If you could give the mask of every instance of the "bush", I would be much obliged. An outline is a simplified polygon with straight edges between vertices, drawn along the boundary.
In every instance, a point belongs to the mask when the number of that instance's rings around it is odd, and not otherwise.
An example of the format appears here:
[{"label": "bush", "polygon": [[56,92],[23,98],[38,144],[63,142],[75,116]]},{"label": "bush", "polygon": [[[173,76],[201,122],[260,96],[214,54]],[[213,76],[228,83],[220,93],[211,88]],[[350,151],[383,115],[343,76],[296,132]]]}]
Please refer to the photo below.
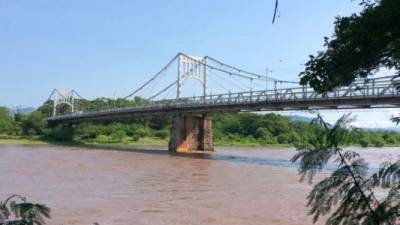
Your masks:
[{"label": "bush", "polygon": [[162,139],[166,139],[169,135],[169,131],[165,130],[155,130],[153,133],[154,137],[156,137]]},{"label": "bush", "polygon": [[282,144],[286,144],[289,143],[290,137],[286,134],[280,134],[277,138],[278,143]]},{"label": "bush", "polygon": [[101,134],[96,137],[95,140],[96,143],[118,143],[123,142],[123,141],[126,136],[124,131],[117,131],[111,135],[107,135]]},{"label": "bush", "polygon": [[36,135],[34,134],[40,135],[44,134],[46,131],[47,126],[47,122],[45,121],[43,116],[40,112],[36,111],[30,114],[25,118],[22,121],[22,126],[25,134],[30,135]]},{"label": "bush", "polygon": [[255,137],[258,139],[261,144],[275,144],[276,142],[276,140],[268,129],[263,127],[261,127],[257,129],[255,133]]},{"label": "bush", "polygon": [[361,147],[365,148],[369,146],[369,144],[370,144],[368,140],[364,138],[363,138],[359,140],[359,145],[360,143]]},{"label": "bush", "polygon": [[77,140],[85,140],[96,139],[97,137],[98,134],[99,136],[102,132],[102,126],[91,124],[93,123],[82,123],[77,126],[74,131],[74,139]]},{"label": "bush", "polygon": [[95,142],[98,143],[110,143],[112,142],[110,137],[106,135],[99,135],[95,138]]},{"label": "bush", "polygon": [[13,134],[12,130],[13,132],[14,123],[9,113],[8,109],[4,107],[0,107],[0,134],[9,134],[9,135]]},{"label": "bush", "polygon": [[133,135],[132,138],[133,141],[139,141],[140,137],[137,135]]},{"label": "bush", "polygon": [[384,139],[381,137],[375,137],[372,141],[373,146],[376,147],[383,147],[385,144]]},{"label": "bush", "polygon": [[70,127],[59,125],[58,126],[51,128],[49,133],[48,136],[49,136],[53,139],[59,141],[72,141],[73,133],[73,129]]},{"label": "bush", "polygon": [[397,143],[398,139],[398,134],[394,132],[385,132],[383,136],[384,139],[386,143],[390,144],[394,144]]},{"label": "bush", "polygon": [[128,124],[130,125],[126,125],[124,129],[126,133],[126,135],[130,136],[137,135],[141,137],[144,137],[149,135],[149,133],[148,131],[143,125],[139,124]]},{"label": "bush", "polygon": [[126,136],[126,135],[125,131],[122,130],[118,130],[116,131],[110,135],[110,139],[111,138],[113,142],[122,142],[123,140]]}]

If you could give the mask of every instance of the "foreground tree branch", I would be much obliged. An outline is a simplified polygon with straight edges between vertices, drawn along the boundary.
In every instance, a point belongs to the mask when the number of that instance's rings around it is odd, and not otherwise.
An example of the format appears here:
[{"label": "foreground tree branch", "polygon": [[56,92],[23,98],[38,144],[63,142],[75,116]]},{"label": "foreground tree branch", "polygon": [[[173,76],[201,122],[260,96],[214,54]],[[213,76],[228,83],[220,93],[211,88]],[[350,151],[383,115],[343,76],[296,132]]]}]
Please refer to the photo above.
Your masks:
[{"label": "foreground tree branch", "polygon": [[45,219],[50,218],[50,209],[46,205],[27,202],[25,197],[18,195],[14,194],[7,198],[4,202],[0,202],[0,225],[45,225]]},{"label": "foreground tree branch", "polygon": [[396,0],[362,0],[360,4],[364,7],[363,11],[358,14],[353,14],[347,17],[336,17],[334,33],[330,38],[325,37],[325,45],[326,49],[314,55],[310,55],[310,59],[305,65],[305,69],[300,75],[302,85],[309,85],[317,91],[321,93],[331,91],[336,87],[349,85],[357,78],[363,78],[373,74],[381,68],[393,69],[398,74],[400,70],[400,1]]},{"label": "foreground tree branch", "polygon": [[[325,122],[320,115],[312,122],[320,124],[324,127],[324,131],[318,135],[311,146],[302,146],[298,147],[298,152],[292,159],[293,162],[299,162],[299,172],[302,180],[307,176],[311,184],[315,174],[322,171],[327,167],[336,167],[330,176],[317,183],[308,196],[308,206],[314,222],[318,221],[321,216],[329,215],[326,225],[348,225],[353,224],[378,225],[384,225],[399,224],[400,212],[400,184],[399,180],[400,174],[400,161],[393,163],[387,162],[382,164],[378,172],[374,174],[369,174],[369,168],[367,163],[356,152],[342,149],[340,146],[345,143],[350,133],[350,129],[347,125],[355,119],[348,114],[341,117],[334,125],[330,125]],[[375,194],[377,188],[385,189],[387,194],[385,198],[378,199]]]}]

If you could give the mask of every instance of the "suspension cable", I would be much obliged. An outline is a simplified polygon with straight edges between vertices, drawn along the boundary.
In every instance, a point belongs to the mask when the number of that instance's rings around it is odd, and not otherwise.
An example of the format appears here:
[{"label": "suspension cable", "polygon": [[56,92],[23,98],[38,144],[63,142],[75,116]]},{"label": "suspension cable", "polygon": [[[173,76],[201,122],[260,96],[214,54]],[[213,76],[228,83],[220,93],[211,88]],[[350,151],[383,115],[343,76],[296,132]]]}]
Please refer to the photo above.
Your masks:
[{"label": "suspension cable", "polygon": [[[258,78],[266,78],[268,77],[264,76],[250,72],[237,68],[233,66],[231,66],[220,61],[216,59],[209,56],[206,56],[206,58],[219,64],[222,66],[224,66],[232,69],[235,70],[240,73],[241,72],[251,75],[252,75]],[[270,79],[272,79],[271,77]]]},{"label": "suspension cable", "polygon": [[178,58],[181,53],[178,53],[175,57],[166,64],[166,66],[165,66],[149,80],[144,84],[130,94],[124,97],[123,99],[124,99],[128,98],[132,96],[142,89],[148,84],[151,82],[160,75],[166,70],[167,70],[172,63]]},{"label": "suspension cable", "polygon": [[225,87],[212,76],[207,77],[218,85],[216,86],[218,86],[223,89],[229,92],[230,90]]},{"label": "suspension cable", "polygon": [[201,61],[195,59],[189,56],[182,53],[180,54],[195,62],[199,64],[201,64],[212,69],[214,69],[227,74],[236,76],[249,79],[265,80],[268,79],[275,81],[277,81],[287,83],[296,83],[297,85],[297,82],[288,81],[278,80],[260,75],[255,75],[258,77],[253,77],[246,75],[241,74],[234,72],[229,71],[212,66],[205,63]]},{"label": "suspension cable", "polygon": [[219,64],[222,66],[228,67],[229,68],[235,70],[240,73],[241,72],[254,76],[257,78],[261,78],[272,81],[275,81],[287,83],[295,83],[297,84],[298,82],[283,80],[281,80],[269,77],[262,75],[261,75],[251,72],[241,69],[238,68],[224,63],[216,59],[209,56],[206,56],[206,58]]},{"label": "suspension cable", "polygon": [[[219,76],[219,74],[215,73],[212,71],[209,72],[213,74],[215,75],[217,75],[213,77],[221,79],[226,83],[228,83],[243,91],[247,91],[241,87],[237,84],[236,84],[230,80],[228,79],[223,78],[225,77]],[[209,77],[211,77],[210,75]]]},{"label": "suspension cable", "polygon": [[149,101],[153,99],[170,88],[175,85],[178,81],[174,81],[173,83],[169,85],[165,88],[153,96],[147,99]]},{"label": "suspension cable", "polygon": [[73,94],[74,94],[81,99],[85,100],[86,99],[82,97],[78,92],[73,89],[71,92]]},{"label": "suspension cable", "polygon": [[201,64],[211,69],[214,69],[227,74],[238,76],[243,78],[252,79],[250,78],[254,79],[265,80],[260,77],[261,78],[255,78],[245,75],[244,75],[237,73],[229,71],[212,66],[205,63],[201,61],[195,59],[182,53],[180,54],[191,60],[199,64]]}]

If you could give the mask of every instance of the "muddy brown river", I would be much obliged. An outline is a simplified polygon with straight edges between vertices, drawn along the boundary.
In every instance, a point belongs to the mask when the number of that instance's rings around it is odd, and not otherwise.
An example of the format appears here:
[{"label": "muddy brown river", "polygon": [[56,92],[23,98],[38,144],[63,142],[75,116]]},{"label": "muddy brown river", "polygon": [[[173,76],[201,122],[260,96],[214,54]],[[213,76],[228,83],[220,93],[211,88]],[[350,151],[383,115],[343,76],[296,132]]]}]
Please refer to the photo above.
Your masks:
[{"label": "muddy brown river", "polygon": [[[312,224],[312,219],[307,214],[305,197],[311,188],[307,183],[299,183],[295,165],[291,164],[289,160],[294,153],[294,149],[251,149],[229,148],[218,149],[214,154],[174,155],[162,150],[134,150],[130,151],[100,150],[70,147],[50,146],[45,147],[1,146],[0,151],[0,196],[1,200],[15,193],[25,195],[30,201],[47,204],[52,210],[52,219],[46,224],[89,224],[96,222],[102,225],[134,225],[138,224],[155,225],[201,225],[205,224],[234,225],[250,224],[255,225],[276,224],[293,225]],[[382,161],[389,159],[399,159],[400,152],[397,148],[361,149],[360,153],[375,167]]]}]

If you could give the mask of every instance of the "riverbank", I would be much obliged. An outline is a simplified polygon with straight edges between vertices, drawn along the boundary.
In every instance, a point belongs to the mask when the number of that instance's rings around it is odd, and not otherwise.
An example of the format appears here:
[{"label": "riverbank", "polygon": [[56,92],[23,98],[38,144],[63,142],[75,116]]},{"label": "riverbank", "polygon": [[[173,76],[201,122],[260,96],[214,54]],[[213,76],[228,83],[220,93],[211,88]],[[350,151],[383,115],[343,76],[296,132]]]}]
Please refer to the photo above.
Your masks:
[{"label": "riverbank", "polygon": [[109,146],[120,147],[143,147],[147,146],[160,148],[163,147],[167,147],[169,141],[161,139],[143,138],[138,140],[134,142],[132,141],[128,142],[114,143],[107,143],[85,142],[70,141],[66,142],[56,141],[51,139],[47,139],[43,137],[37,136],[33,137],[21,136],[0,136],[0,145],[68,145],[72,146],[91,147],[105,147]]},{"label": "riverbank", "polygon": [[[141,138],[137,141],[127,140],[120,142],[111,143],[85,142],[79,142],[75,141],[63,142],[45,138],[41,136],[0,136],[0,145],[57,145],[72,146],[81,147],[104,148],[108,147],[113,148],[159,148],[163,149],[168,147],[168,139],[154,138],[147,137]],[[291,144],[262,144],[258,142],[250,142],[246,141],[242,142],[238,141],[217,141],[213,143],[217,147],[234,147],[257,148],[263,147],[268,148],[290,148],[295,146]],[[400,145],[391,145],[387,144],[381,147],[400,147]],[[348,147],[361,147],[358,145],[353,146]]]},{"label": "riverbank", "polygon": [[[109,147],[114,148],[167,148],[168,144],[168,139],[146,138],[142,138],[137,141],[127,141],[119,143],[108,143],[86,142],[73,142],[75,141],[67,142],[63,142],[37,137],[27,137],[9,136],[5,138],[0,136],[0,145],[61,145],[82,147],[105,148]],[[280,148],[295,147],[289,144],[275,144],[263,145],[259,143],[237,142],[216,142],[215,145],[217,147],[246,147],[250,148],[254,147],[267,147]]]},{"label": "riverbank", "polygon": [[43,145],[41,146],[50,144],[46,141],[41,138],[43,137],[35,136],[30,137],[18,136],[0,136],[0,145]]}]

